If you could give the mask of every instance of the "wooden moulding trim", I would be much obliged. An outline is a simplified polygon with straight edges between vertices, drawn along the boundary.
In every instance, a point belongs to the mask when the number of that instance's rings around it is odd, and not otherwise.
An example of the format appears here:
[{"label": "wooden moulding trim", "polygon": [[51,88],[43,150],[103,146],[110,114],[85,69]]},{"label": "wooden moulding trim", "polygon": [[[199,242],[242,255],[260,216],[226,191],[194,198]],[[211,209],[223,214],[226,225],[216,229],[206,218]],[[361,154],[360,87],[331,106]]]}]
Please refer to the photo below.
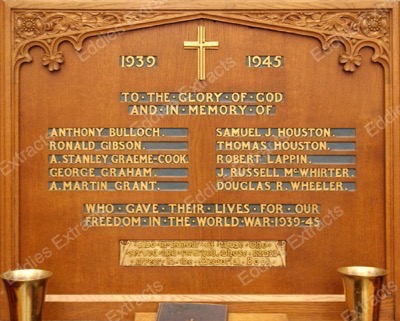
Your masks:
[{"label": "wooden moulding trim", "polygon": [[[397,116],[394,122],[391,134],[393,135],[393,172],[392,182],[393,216],[392,221],[387,223],[392,223],[391,231],[393,232],[393,240],[388,240],[393,246],[392,252],[393,258],[393,269],[394,269],[392,278],[398,286],[399,283],[400,271],[399,261],[400,263],[400,254],[399,243],[400,231],[399,227],[400,221],[399,215],[400,209],[400,204],[398,200],[400,199],[400,189],[399,185],[400,175],[400,170],[398,165],[398,161],[400,158],[400,118]],[[394,46],[393,46],[392,77],[393,83],[388,85],[391,87],[393,98],[391,107],[396,116],[400,108],[400,42],[399,38],[400,26],[400,2],[397,3],[393,10],[393,24],[392,39]],[[400,295],[396,291],[395,296],[395,311],[394,320],[400,320]]]},{"label": "wooden moulding trim", "polygon": [[353,9],[380,8],[391,8],[396,4],[396,0],[379,1],[375,0],[362,0],[358,1],[336,0],[317,0],[313,1],[295,0],[288,1],[274,0],[264,1],[266,0],[254,0],[250,1],[244,0],[217,0],[213,1],[201,0],[186,1],[174,0],[120,0],[108,1],[88,0],[84,1],[78,0],[72,0],[68,1],[60,0],[44,1],[26,0],[22,1],[16,0],[5,0],[8,6],[12,8],[31,9],[46,9],[50,8],[59,9],[113,9],[117,8],[130,9],[137,9],[156,6],[161,9],[196,10],[252,10],[263,9],[267,10],[290,9]]},{"label": "wooden moulding trim", "polygon": [[344,295],[238,295],[234,294],[230,295],[208,294],[190,295],[190,294],[158,295],[144,295],[140,294],[112,295],[101,294],[97,295],[76,295],[46,295],[46,302],[285,302],[289,303],[300,302],[308,303],[319,302],[324,302],[328,303],[333,302],[345,302],[345,298]]},{"label": "wooden moulding trim", "polygon": [[7,167],[3,172],[3,167],[7,165],[7,160],[11,160],[14,152],[13,145],[14,140],[13,129],[12,92],[13,88],[12,81],[13,70],[12,61],[11,40],[12,30],[10,21],[11,19],[11,11],[5,4],[5,2],[0,0],[0,99],[0,166],[1,168],[0,175],[0,266],[2,271],[15,267],[18,250],[18,230],[16,212],[14,212],[13,184],[16,170],[9,172]]}]

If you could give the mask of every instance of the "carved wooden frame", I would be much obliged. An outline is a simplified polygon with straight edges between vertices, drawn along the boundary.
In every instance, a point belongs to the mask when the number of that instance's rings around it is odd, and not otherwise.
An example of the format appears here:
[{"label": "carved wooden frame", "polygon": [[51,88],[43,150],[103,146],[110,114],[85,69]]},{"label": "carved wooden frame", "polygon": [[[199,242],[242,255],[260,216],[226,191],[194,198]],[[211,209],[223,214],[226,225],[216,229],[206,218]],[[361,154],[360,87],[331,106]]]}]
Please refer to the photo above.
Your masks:
[{"label": "carved wooden frame", "polygon": [[[84,0],[67,4],[30,1],[0,1],[0,100],[1,104],[0,125],[0,160],[12,159],[18,152],[19,71],[21,64],[32,61],[29,51],[33,46],[43,48],[42,64],[51,71],[60,69],[65,58],[59,48],[60,44],[67,41],[78,51],[82,48],[84,40],[89,37],[165,24],[202,18],[309,36],[319,40],[323,50],[328,50],[334,42],[343,43],[344,50],[338,58],[345,72],[354,72],[362,63],[359,51],[365,47],[373,48],[372,61],[381,63],[384,67],[385,83],[385,108],[387,115],[400,106],[399,89],[399,19],[399,3],[395,1],[313,1],[302,3],[297,1],[280,3],[276,1],[268,2],[257,0],[245,1],[235,0],[228,4],[221,0],[209,1],[199,1],[183,4],[174,1],[150,0],[118,1],[99,4],[92,0]],[[148,302],[171,301],[199,301],[235,303],[234,307],[238,311],[251,309],[250,303],[259,311],[290,311],[293,315],[306,313],[320,319],[332,319],[342,308],[342,296],[284,296],[252,295],[181,295],[139,296],[133,295],[128,299]],[[400,226],[400,187],[400,120],[396,120],[387,125],[385,142],[386,162],[386,249],[387,267],[390,271],[390,280],[400,282]],[[8,175],[0,175],[1,243],[0,250],[1,270],[8,270],[17,264],[19,250],[18,167]],[[84,314],[80,314],[76,305],[67,302],[83,302],[79,298],[69,295],[50,298],[56,316],[70,309],[74,310],[70,318],[88,318]],[[386,300],[383,309],[384,319],[400,319],[400,294],[392,299]],[[108,308],[115,302],[122,302],[118,296],[96,296],[86,298],[87,302],[97,302]],[[272,306],[262,307],[256,303],[271,302]],[[3,294],[1,298],[2,305],[5,299]],[[154,309],[150,302],[148,307]]]},{"label": "carved wooden frame", "polygon": [[45,51],[41,62],[51,71],[58,70],[65,59],[58,46],[65,41],[70,42],[77,51],[81,50],[84,40],[91,36],[117,32],[125,32],[140,28],[196,19],[207,19],[254,26],[267,29],[299,34],[314,37],[321,41],[323,50],[327,50],[336,41],[340,42],[345,46],[345,51],[341,53],[339,61],[344,65],[344,70],[352,72],[361,65],[361,59],[360,50],[367,46],[372,47],[375,52],[372,58],[373,62],[379,62],[388,67],[390,63],[389,19],[388,11],[384,10],[354,11],[348,12],[282,11],[275,12],[255,11],[245,11],[239,12],[231,11],[199,12],[157,11],[146,13],[138,11],[127,12],[113,11],[72,12],[32,11],[28,13],[24,11],[13,11],[13,18],[14,32],[13,36],[14,50],[14,64],[18,69],[20,64],[31,61],[29,51],[32,46],[39,46]]}]

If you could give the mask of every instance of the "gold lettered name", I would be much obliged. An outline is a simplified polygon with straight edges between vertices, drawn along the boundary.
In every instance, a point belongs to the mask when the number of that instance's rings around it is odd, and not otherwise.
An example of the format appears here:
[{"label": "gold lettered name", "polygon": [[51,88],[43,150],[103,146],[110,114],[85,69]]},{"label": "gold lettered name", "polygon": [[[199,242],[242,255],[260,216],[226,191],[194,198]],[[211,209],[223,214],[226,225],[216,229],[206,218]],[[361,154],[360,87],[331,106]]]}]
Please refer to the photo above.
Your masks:
[{"label": "gold lettered name", "polygon": [[104,150],[108,150],[115,151],[119,150],[124,151],[140,150],[144,149],[141,141],[103,141],[99,142],[89,141],[51,141],[48,146],[50,151],[83,151]]},{"label": "gold lettered name", "polygon": [[189,163],[189,159],[187,154],[125,154],[127,155],[117,154],[110,155],[102,154],[61,154],[63,155],[49,154],[49,163],[52,164],[121,164],[125,165],[130,164],[152,164],[156,163],[163,164],[185,164]]},{"label": "gold lettered name", "polygon": [[242,167],[236,167],[232,168],[217,168],[216,177],[255,177],[266,178],[270,177],[274,178],[283,177],[313,177],[318,178],[340,178],[355,177],[355,169],[345,168],[278,168],[262,167],[264,168]]},{"label": "gold lettered name", "polygon": [[295,155],[291,154],[281,155],[255,155],[233,154],[216,154],[216,160],[217,164],[306,164],[310,163],[309,158],[308,160],[308,155]]},{"label": "gold lettered name", "polygon": [[152,168],[113,168],[109,167],[101,168],[81,168],[69,167],[65,168],[61,167],[54,167],[49,169],[49,176],[52,177],[152,177],[154,176]]},{"label": "gold lettered name", "polygon": [[232,128],[216,128],[216,136],[219,137],[272,137],[270,136],[287,138],[296,137],[300,138],[303,137],[313,137],[317,138],[324,137],[332,137],[336,136],[332,134],[332,128],[246,128],[234,127]]},{"label": "gold lettered name", "polygon": [[160,136],[160,128],[105,128],[101,127],[89,128],[62,127],[58,128],[49,128],[48,132],[50,137],[156,137]]},{"label": "gold lettered name", "polygon": [[[344,185],[347,183],[335,181],[326,182],[316,181],[311,181],[283,182],[279,181],[275,182],[265,181],[267,182],[255,181],[217,181],[216,185],[216,189],[220,191],[317,191],[321,192],[326,191],[345,191],[350,190]],[[355,190],[355,183],[350,181],[351,190]]]},{"label": "gold lettered name", "polygon": [[327,142],[308,141],[306,142],[285,141],[271,142],[263,141],[259,142],[253,141],[217,141],[217,150],[231,150],[238,151],[236,150],[251,151],[273,150],[294,151],[325,151],[330,149],[327,146]]},{"label": "gold lettered name", "polygon": [[157,186],[158,182],[154,181],[118,181],[114,182],[98,181],[60,181],[58,182],[54,181],[50,181],[48,184],[49,191],[153,191],[157,190]]}]

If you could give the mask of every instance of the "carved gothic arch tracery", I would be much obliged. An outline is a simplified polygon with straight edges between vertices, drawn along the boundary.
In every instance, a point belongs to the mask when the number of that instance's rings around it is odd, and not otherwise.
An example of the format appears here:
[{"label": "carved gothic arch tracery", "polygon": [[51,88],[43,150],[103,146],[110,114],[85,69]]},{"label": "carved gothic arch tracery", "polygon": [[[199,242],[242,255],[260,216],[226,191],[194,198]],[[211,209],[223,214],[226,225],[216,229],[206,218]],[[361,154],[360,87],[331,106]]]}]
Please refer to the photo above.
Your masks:
[{"label": "carved gothic arch tracery", "polygon": [[227,11],[210,12],[206,13],[198,12],[162,11],[149,10],[129,12],[121,11],[107,11],[89,12],[85,11],[53,12],[33,11],[29,12],[15,11],[13,16],[14,28],[14,65],[19,66],[25,62],[31,62],[32,58],[29,53],[30,48],[37,46],[43,48],[42,64],[51,71],[58,70],[64,61],[63,53],[58,49],[61,43],[69,41],[79,52],[82,48],[84,40],[92,36],[130,31],[136,29],[203,18],[212,20],[253,26],[266,29],[309,36],[316,38],[320,41],[323,50],[328,50],[336,41],[343,44],[344,50],[340,55],[339,60],[345,71],[354,72],[363,62],[359,51],[366,46],[374,49],[372,61],[381,63],[386,67],[390,62],[390,16],[388,12],[373,10],[348,12],[284,11],[245,11],[241,12]]}]

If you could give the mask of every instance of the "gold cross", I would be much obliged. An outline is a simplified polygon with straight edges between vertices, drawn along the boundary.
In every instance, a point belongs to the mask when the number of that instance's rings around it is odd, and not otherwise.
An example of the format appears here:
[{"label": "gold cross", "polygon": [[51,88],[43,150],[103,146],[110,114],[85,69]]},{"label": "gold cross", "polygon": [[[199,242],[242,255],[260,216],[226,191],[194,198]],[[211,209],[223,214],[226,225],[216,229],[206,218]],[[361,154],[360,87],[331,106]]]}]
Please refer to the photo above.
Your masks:
[{"label": "gold cross", "polygon": [[184,44],[184,49],[194,49],[198,50],[198,79],[200,80],[204,80],[206,79],[205,74],[205,57],[206,49],[218,49],[219,42],[217,41],[211,41],[207,42],[205,39],[205,27],[203,26],[198,26],[198,40],[197,42],[193,41],[185,41]]}]

